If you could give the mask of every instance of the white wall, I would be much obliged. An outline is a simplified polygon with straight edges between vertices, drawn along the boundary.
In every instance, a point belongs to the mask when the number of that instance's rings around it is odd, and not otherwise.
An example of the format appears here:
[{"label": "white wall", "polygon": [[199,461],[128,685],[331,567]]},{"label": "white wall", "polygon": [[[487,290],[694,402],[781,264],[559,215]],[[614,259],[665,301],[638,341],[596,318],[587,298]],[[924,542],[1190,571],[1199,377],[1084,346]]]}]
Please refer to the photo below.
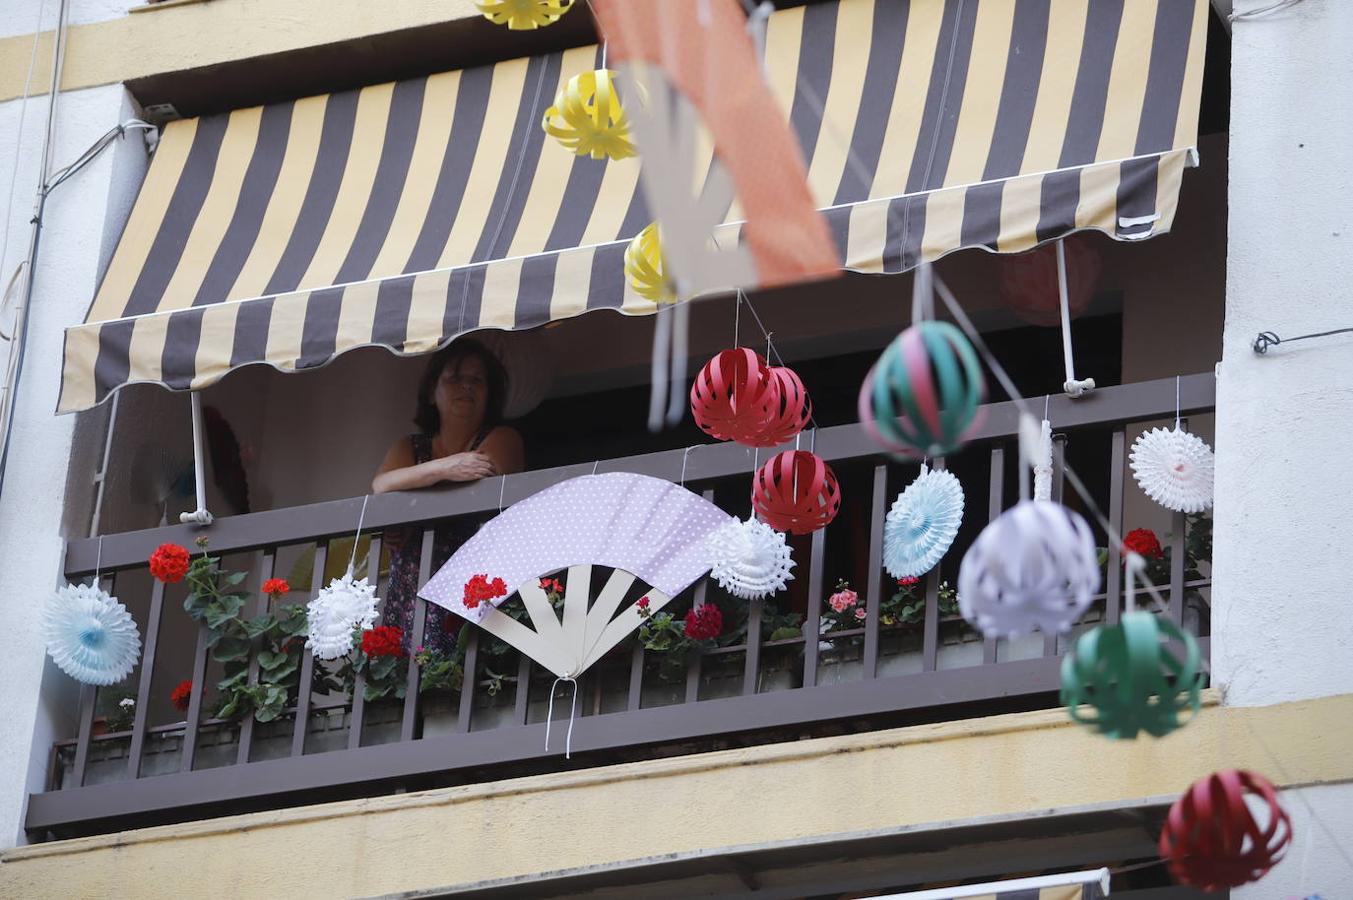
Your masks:
[{"label": "white wall", "polygon": [[1261,358],[1250,350],[1256,332],[1271,330],[1284,337],[1353,325],[1353,172],[1349,165],[1353,136],[1353,69],[1348,50],[1353,40],[1353,3],[1308,0],[1280,14],[1234,25],[1228,285],[1223,357],[1219,378],[1214,578],[1214,668],[1231,704],[1254,705],[1353,691],[1353,592],[1347,562],[1353,535],[1353,334],[1279,346]]},{"label": "white wall", "polygon": [[[34,33],[41,15],[41,29],[45,30],[53,28],[57,20],[60,0],[6,0],[0,7],[0,38]],[[142,0],[71,0],[69,22],[73,25],[87,24],[122,17],[131,7],[143,5]],[[45,83],[45,73],[35,79],[41,83]]]},{"label": "white wall", "polygon": [[[78,417],[53,415],[58,391],[63,329],[81,320],[97,285],[104,254],[97,252],[120,232],[128,207],[127,185],[139,185],[146,164],[140,137],[133,134],[126,146],[105,154],[52,194],[47,206],[29,322],[27,358],[19,388],[7,472],[0,500],[0,605],[6,627],[6,651],[0,655],[0,720],[6,724],[0,732],[0,846],[20,840],[25,792],[42,781],[54,732],[66,733],[77,695],[72,681],[47,664],[39,625],[42,603],[60,581],[68,464]],[[0,201],[8,195],[10,176],[19,165],[4,265],[6,278],[26,252],[47,100],[40,98],[29,101],[22,147],[15,147],[22,101],[0,104]],[[134,114],[126,94],[119,85],[61,95],[54,162],[58,167],[71,161],[110,128]]]},{"label": "white wall", "polygon": [[[1349,165],[1353,143],[1353,68],[1348,49],[1353,42],[1353,5],[1339,0],[1308,0],[1276,15],[1233,25],[1233,45],[1228,274],[1223,359],[1219,375],[1212,662],[1229,705],[1256,705],[1353,691],[1353,594],[1348,563],[1353,523],[1353,334],[1276,347],[1260,358],[1249,349],[1257,331],[1271,330],[1284,337],[1353,325],[1353,177]],[[1353,785],[1339,785],[1284,792],[1283,803],[1295,820],[1295,842],[1287,860],[1260,883],[1232,892],[1240,900],[1321,894],[1329,899],[1353,895]],[[1240,12],[1266,4],[1260,0],[1236,0]]]}]

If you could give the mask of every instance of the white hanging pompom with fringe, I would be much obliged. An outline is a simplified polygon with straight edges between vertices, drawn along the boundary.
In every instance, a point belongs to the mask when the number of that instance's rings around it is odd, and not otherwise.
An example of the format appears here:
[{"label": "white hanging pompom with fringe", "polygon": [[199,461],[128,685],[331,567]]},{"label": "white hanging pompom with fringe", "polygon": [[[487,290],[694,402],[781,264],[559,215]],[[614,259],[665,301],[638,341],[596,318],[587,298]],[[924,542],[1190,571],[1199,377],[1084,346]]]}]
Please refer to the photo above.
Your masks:
[{"label": "white hanging pompom with fringe", "polygon": [[917,478],[898,495],[885,519],[883,555],[885,568],[895,578],[920,577],[934,567],[948,550],[959,530],[964,509],[964,498],[961,484],[953,474],[946,470],[931,470],[924,466]]},{"label": "white hanging pompom with fringe", "polygon": [[792,578],[793,559],[784,534],[755,519],[744,521],[734,519],[710,533],[706,540],[711,567],[711,576],[732,596],[747,600],[761,599],[782,590]]},{"label": "white hanging pompom with fringe", "polygon": [[1003,513],[983,530],[962,560],[958,582],[958,603],[963,617],[990,638],[1019,636],[1039,629],[1049,634],[1066,630],[1082,615],[1100,586],[1101,578],[1093,533],[1081,515],[1050,501],[1025,500]]},{"label": "white hanging pompom with fringe", "polygon": [[47,650],[58,667],[75,680],[85,684],[104,686],[115,684],[128,676],[139,659],[141,646],[140,635],[133,618],[124,606],[104,590],[90,585],[68,585],[61,588],[43,610],[43,629]]},{"label": "white hanging pompom with fringe", "polygon": [[312,599],[307,606],[308,634],[306,646],[318,660],[331,660],[339,658],[352,651],[355,630],[371,628],[377,615],[375,586],[368,583],[366,578],[355,580],[350,569],[342,578],[335,578]]},{"label": "white hanging pompom with fringe", "polygon": [[1213,502],[1214,456],[1210,447],[1196,435],[1182,430],[1177,426],[1171,430],[1157,428],[1143,432],[1133,444],[1130,457],[1133,474],[1139,486],[1151,499],[1170,510],[1188,513],[1198,513],[1210,508]]}]

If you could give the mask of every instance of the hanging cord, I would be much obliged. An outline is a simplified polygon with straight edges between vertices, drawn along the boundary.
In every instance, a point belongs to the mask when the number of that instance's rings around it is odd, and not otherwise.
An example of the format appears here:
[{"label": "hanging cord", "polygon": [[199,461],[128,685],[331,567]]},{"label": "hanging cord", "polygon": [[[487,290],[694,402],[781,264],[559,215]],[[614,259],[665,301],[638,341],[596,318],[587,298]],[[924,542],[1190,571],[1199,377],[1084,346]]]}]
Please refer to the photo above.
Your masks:
[{"label": "hanging cord", "polygon": [[[784,359],[771,339],[773,333],[766,329],[749,298],[743,295],[744,300],[758,328],[767,341],[767,362],[774,362],[783,368],[787,366]],[[818,426],[815,417],[810,414],[809,423],[815,433]],[[774,361],[770,360],[773,354]]]},{"label": "hanging cord", "polygon": [[569,722],[566,734],[565,759],[571,758],[571,738],[576,712],[576,705],[578,686],[576,679],[570,673],[556,678],[552,685],[548,706],[544,749],[548,753],[553,715],[554,698],[557,687],[562,682],[572,683],[573,689]]},{"label": "hanging cord", "polygon": [[1347,333],[1353,333],[1353,327],[1349,327],[1308,334],[1282,339],[1275,333],[1271,331],[1260,332],[1252,343],[1252,350],[1259,355],[1264,355],[1271,346],[1276,346],[1280,344]]},{"label": "hanging cord", "polygon": [[[996,358],[942,279],[936,276],[935,281],[936,290],[948,309],[985,361],[1022,416],[1031,414],[1028,403],[1018,391],[1004,368]],[[1123,546],[1122,536],[1101,509],[1093,496],[1069,464],[1063,464],[1063,473],[1084,502],[1095,520],[1105,532],[1110,543],[1110,549]],[[1166,612],[1167,608],[1157,588],[1143,570],[1139,574],[1145,590],[1154,601],[1159,611]]]},{"label": "hanging cord", "polygon": [[1060,315],[1066,379],[1063,386],[1065,393],[1074,399],[1094,390],[1096,386],[1094,379],[1077,379],[1075,375],[1068,287],[1064,239],[1059,239],[1056,243],[1056,251]]},{"label": "hanging cord", "polygon": [[364,522],[365,514],[370,496],[368,493],[364,497],[356,533],[354,537],[352,550],[349,563],[347,569],[346,576],[350,581],[354,574],[356,554]]},{"label": "hanging cord", "polygon": [[738,349],[740,345],[740,312],[743,296],[743,291],[739,288],[735,294],[735,310],[734,325],[733,348]]},{"label": "hanging cord", "polygon": [[97,548],[96,561],[96,567],[92,582],[92,586],[99,587],[99,580],[101,572],[101,561],[103,541],[103,535],[100,535]]},{"label": "hanging cord", "polygon": [[685,448],[682,457],[681,471],[678,485],[684,487],[687,468],[687,459],[690,453],[697,445],[693,445]]},{"label": "hanging cord", "polygon": [[1266,6],[1247,11],[1234,11],[1227,17],[1231,23],[1256,20],[1273,14],[1297,5],[1303,0],[1279,0]]},{"label": "hanging cord", "polygon": [[1180,399],[1180,376],[1176,375],[1176,411],[1174,428],[1177,432],[1181,428]]},{"label": "hanging cord", "polygon": [[500,516],[504,509],[504,503],[506,479],[506,474],[500,476],[500,494],[498,500],[498,512]]}]

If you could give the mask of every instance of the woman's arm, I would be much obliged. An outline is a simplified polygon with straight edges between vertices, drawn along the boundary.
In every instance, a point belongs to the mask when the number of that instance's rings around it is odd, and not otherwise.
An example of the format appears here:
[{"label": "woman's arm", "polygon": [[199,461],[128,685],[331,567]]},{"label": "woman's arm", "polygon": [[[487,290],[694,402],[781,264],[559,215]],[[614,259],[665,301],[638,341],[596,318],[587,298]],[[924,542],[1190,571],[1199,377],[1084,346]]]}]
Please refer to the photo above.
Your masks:
[{"label": "woman's arm", "polygon": [[512,474],[522,471],[524,467],[524,446],[520,434],[513,428],[502,424],[493,429],[480,445],[477,451],[492,460],[495,475],[502,474]]},{"label": "woman's arm", "polygon": [[460,453],[415,465],[411,443],[407,438],[400,438],[388,451],[372,482],[373,493],[409,490],[430,486],[445,481],[473,481],[496,474],[493,461],[485,454],[480,452]]}]

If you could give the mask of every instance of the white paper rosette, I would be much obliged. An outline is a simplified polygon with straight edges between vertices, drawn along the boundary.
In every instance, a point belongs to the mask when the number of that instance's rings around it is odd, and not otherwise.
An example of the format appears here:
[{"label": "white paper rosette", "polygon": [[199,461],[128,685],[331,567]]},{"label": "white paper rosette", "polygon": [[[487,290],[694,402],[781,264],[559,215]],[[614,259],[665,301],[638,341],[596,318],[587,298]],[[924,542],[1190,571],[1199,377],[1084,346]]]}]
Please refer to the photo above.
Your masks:
[{"label": "white paper rosette", "polygon": [[354,630],[371,628],[377,615],[376,602],[376,588],[364,578],[355,581],[350,569],[343,577],[334,579],[307,604],[308,635],[306,645],[317,659],[334,660],[352,651]]},{"label": "white paper rosette", "polygon": [[742,521],[734,519],[710,533],[706,540],[711,564],[711,576],[732,596],[748,600],[760,599],[782,590],[792,578],[793,559],[784,535],[756,519]]},{"label": "white paper rosette", "polygon": [[105,591],[92,585],[68,585],[61,588],[43,610],[43,628],[47,649],[54,662],[63,672],[82,683],[103,686],[112,685],[126,678],[135,666],[140,654],[140,636],[133,618],[123,605]]},{"label": "white paper rosette", "polygon": [[1101,579],[1093,533],[1082,516],[1060,505],[1048,501],[1025,500],[1005,512],[983,530],[962,560],[958,582],[958,600],[962,616],[988,637],[1013,637],[1034,631],[1059,632],[1068,629],[1084,612],[1099,587]]},{"label": "white paper rosette", "polygon": [[1168,509],[1188,513],[1196,513],[1211,508],[1213,500],[1214,456],[1210,447],[1198,437],[1177,427],[1169,430],[1158,428],[1143,432],[1134,443],[1130,456],[1132,472],[1139,486],[1153,500]]},{"label": "white paper rosette", "polygon": [[919,577],[934,567],[948,550],[960,528],[964,507],[963,491],[958,479],[947,470],[933,470],[923,467],[921,473],[896,499],[885,519],[883,555],[885,568],[894,578]]}]

